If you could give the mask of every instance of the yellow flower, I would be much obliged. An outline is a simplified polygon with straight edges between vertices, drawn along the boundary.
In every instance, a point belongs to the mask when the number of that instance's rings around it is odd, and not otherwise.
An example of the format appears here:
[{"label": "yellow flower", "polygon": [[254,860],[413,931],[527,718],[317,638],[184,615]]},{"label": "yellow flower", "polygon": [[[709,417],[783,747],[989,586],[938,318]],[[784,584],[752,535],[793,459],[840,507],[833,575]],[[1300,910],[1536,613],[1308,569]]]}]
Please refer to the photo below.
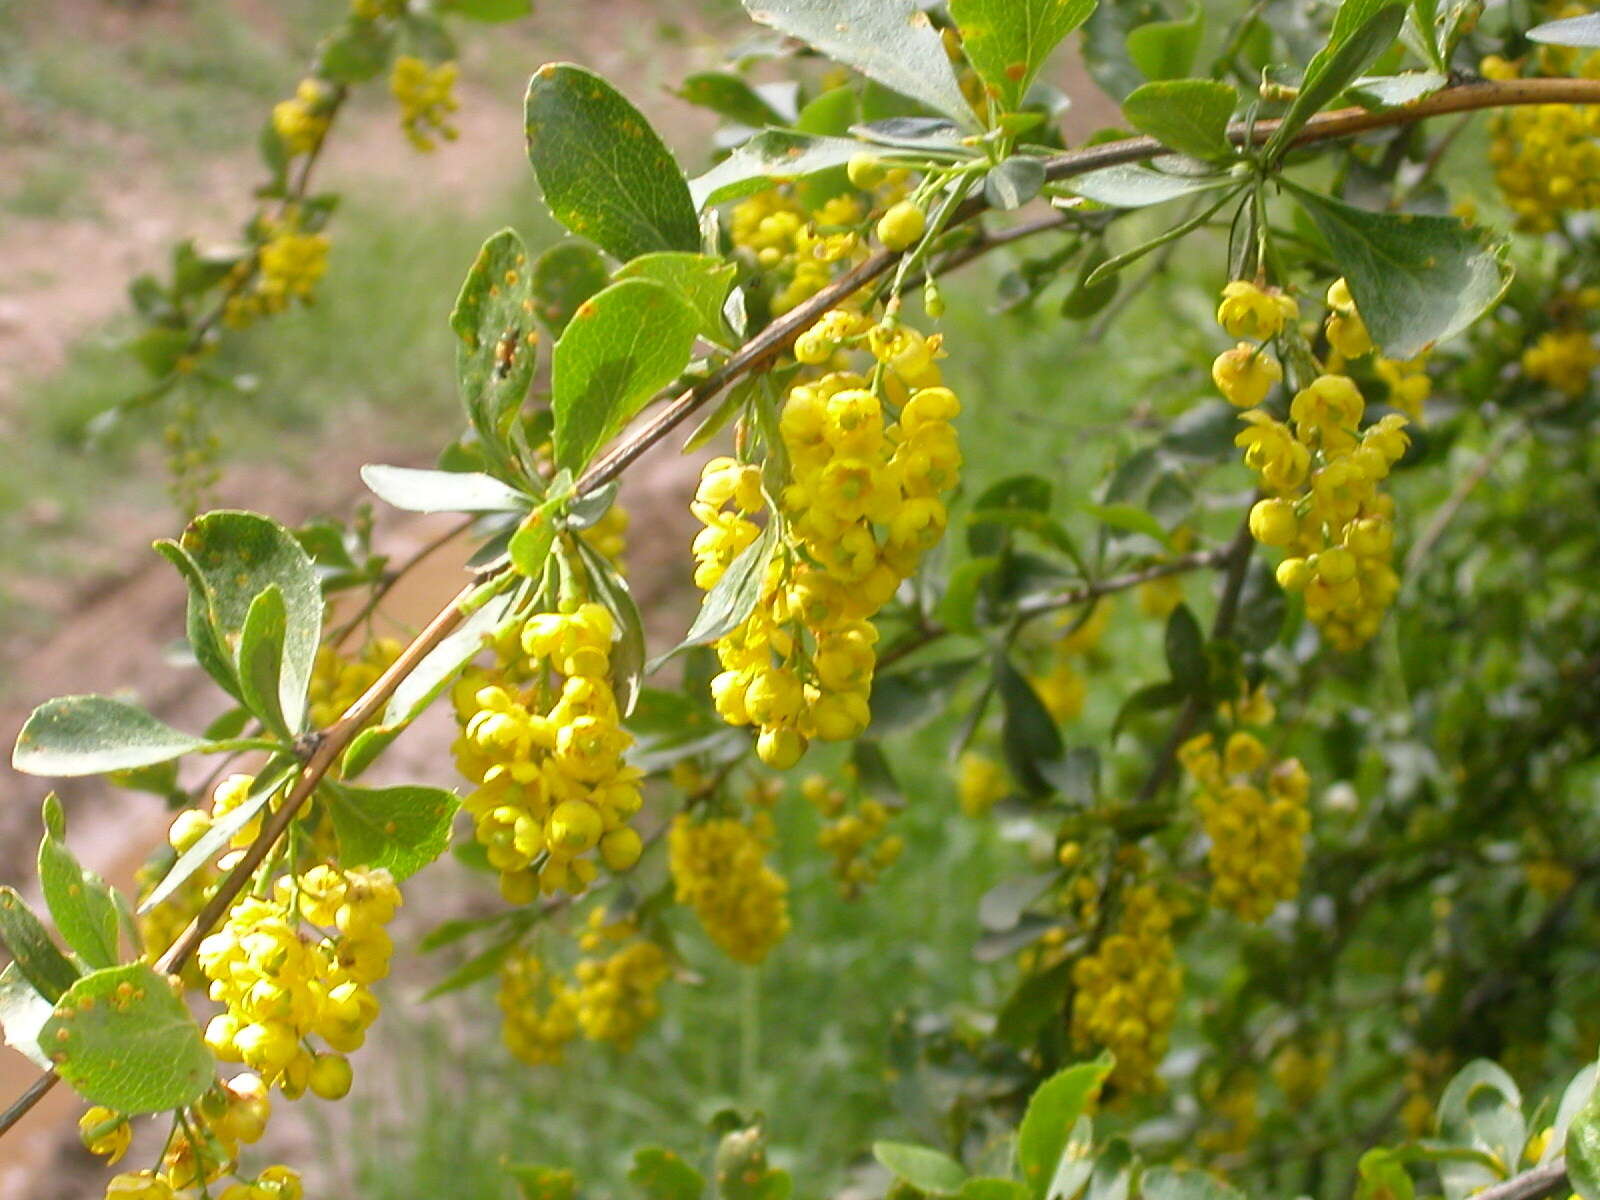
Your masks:
[{"label": "yellow flower", "polygon": [[445,62],[433,67],[412,55],[401,55],[395,60],[390,79],[390,89],[401,108],[401,124],[408,138],[419,151],[428,152],[435,148],[434,135],[453,141],[459,134],[448,118],[460,107],[454,92],[458,71],[455,61]]},{"label": "yellow flower", "polygon": [[1226,400],[1237,407],[1251,408],[1262,403],[1275,385],[1283,379],[1282,367],[1270,353],[1247,342],[1241,342],[1236,347],[1221,354],[1214,360],[1212,368],[1213,381]]},{"label": "yellow flower", "polygon": [[957,792],[961,811],[969,817],[977,818],[986,815],[995,804],[1009,793],[1010,785],[1005,770],[999,762],[976,751],[962,753],[958,766]]},{"label": "yellow flower", "polygon": [[711,939],[736,962],[759,964],[790,929],[786,880],[768,866],[764,858],[772,837],[771,817],[762,811],[748,822],[728,816],[698,821],[683,813],[674,820],[668,838],[669,864],[677,901],[690,906]]},{"label": "yellow flower", "polygon": [[1264,341],[1275,337],[1281,330],[1285,322],[1298,318],[1298,305],[1276,289],[1263,289],[1247,280],[1233,280],[1224,287],[1216,319],[1230,337]]}]

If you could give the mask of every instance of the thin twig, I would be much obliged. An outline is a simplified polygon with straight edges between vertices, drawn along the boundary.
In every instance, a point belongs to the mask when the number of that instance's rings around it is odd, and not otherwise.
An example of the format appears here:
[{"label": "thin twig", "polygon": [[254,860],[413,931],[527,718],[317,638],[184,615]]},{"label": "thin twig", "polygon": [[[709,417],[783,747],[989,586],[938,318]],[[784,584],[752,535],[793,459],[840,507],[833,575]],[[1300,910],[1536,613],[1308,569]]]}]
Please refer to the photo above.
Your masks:
[{"label": "thin twig", "polygon": [[1558,1157],[1549,1163],[1532,1169],[1474,1194],[1474,1200],[1541,1200],[1562,1190],[1567,1186],[1568,1180],[1564,1157]]}]

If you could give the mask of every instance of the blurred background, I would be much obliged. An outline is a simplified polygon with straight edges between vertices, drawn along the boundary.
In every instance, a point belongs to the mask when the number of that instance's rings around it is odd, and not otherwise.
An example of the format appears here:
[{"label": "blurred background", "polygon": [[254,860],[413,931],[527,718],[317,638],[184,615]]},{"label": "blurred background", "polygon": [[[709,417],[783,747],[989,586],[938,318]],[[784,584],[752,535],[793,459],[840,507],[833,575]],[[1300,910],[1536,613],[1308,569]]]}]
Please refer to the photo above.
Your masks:
[{"label": "blurred background", "polygon": [[[126,284],[140,270],[162,270],[176,239],[231,237],[250,211],[257,134],[273,103],[291,94],[320,37],[345,11],[345,0],[0,0],[0,573],[0,740],[8,744],[33,705],[61,692],[130,690],[166,719],[194,728],[218,711],[218,696],[170,652],[182,631],[183,588],[149,541],[176,533],[182,520],[165,493],[159,417],[101,430],[94,418],[141,386],[137,368],[115,343],[130,327]],[[777,1164],[795,1169],[807,1195],[836,1191],[874,1135],[939,1138],[928,1126],[943,1098],[916,1094],[891,1066],[895,1023],[995,998],[993,969],[971,961],[979,896],[1027,854],[1000,823],[957,822],[940,723],[894,757],[906,786],[905,857],[858,900],[843,900],[814,846],[817,821],[803,803],[782,806],[778,858],[793,887],[794,933],[761,969],[738,968],[686,929],[683,972],[665,994],[666,1016],[628,1056],[585,1044],[562,1067],[524,1068],[503,1051],[490,983],[423,1004],[420,997],[460,960],[416,945],[440,919],[497,906],[493,883],[446,859],[411,882],[384,1014],[356,1064],[356,1090],[343,1104],[282,1105],[259,1157],[305,1166],[312,1196],[503,1196],[502,1159],[570,1166],[602,1187],[621,1178],[633,1147],[648,1142],[696,1152],[718,1107],[765,1112]],[[547,0],[531,18],[503,26],[461,23],[460,138],[425,156],[407,144],[382,84],[360,89],[319,166],[320,187],[343,194],[318,299],[229,340],[224,367],[248,385],[216,415],[225,453],[213,505],[256,508],[289,523],[363,504],[362,462],[428,465],[459,426],[447,315],[476,248],[493,229],[514,223],[535,251],[556,240],[524,159],[520,102],[528,74],[543,61],[572,59],[605,73],[651,117],[692,175],[707,166],[714,118],[671,95],[686,72],[716,65],[752,29],[735,0]],[[1163,420],[1209,390],[1205,367],[1214,351],[1206,289],[1147,289],[1110,328],[994,311],[1004,264],[986,263],[947,293],[948,374],[967,402],[963,438],[972,482],[1035,469],[1072,497]],[[674,638],[692,612],[686,506],[700,457],[650,457],[621,493],[633,516],[628,560],[655,644]],[[76,1101],[62,1088],[0,1147],[0,1195],[44,1199],[99,1195],[105,1174],[76,1144]],[[69,780],[62,790],[81,857],[125,887],[167,821],[159,800]],[[39,783],[0,767],[0,879],[28,889],[38,831]],[[457,588],[464,548],[443,546],[389,600],[380,633],[411,629]],[[384,775],[454,785],[445,713],[384,759]],[[1117,115],[1068,54],[1058,56],[1053,80],[1073,97],[1067,136],[1077,140]],[[1134,679],[1159,642],[1160,622],[1116,622],[1095,664]],[[376,545],[397,558],[439,536],[449,520],[377,513]],[[32,1074],[20,1057],[0,1048],[0,1101],[20,1093]],[[1107,725],[1126,688],[1090,688],[1084,722]],[[1162,339],[1133,336],[1141,310],[1161,322]]]}]

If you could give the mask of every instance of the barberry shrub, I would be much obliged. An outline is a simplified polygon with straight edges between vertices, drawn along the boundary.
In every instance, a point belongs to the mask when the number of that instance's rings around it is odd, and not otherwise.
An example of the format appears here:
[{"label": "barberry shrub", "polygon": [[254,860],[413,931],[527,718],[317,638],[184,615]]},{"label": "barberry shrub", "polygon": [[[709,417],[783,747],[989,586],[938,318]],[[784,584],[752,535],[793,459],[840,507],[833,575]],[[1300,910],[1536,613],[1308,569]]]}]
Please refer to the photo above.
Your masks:
[{"label": "barberry shrub", "polygon": [[[598,1041],[623,1051],[645,1040],[706,946],[751,969],[807,933],[777,856],[781,808],[815,809],[817,861],[870,927],[871,890],[885,872],[922,870],[901,813],[1002,826],[1027,864],[983,896],[974,958],[994,984],[984,1010],[921,1014],[894,1030],[893,1066],[921,1083],[943,1145],[876,1142],[871,1192],[984,1200],[1213,1200],[1249,1196],[1600,1196],[1594,877],[1600,710],[1594,311],[1600,304],[1594,181],[1600,18],[1568,13],[1529,30],[1523,6],[1352,0],[1309,14],[1277,5],[1171,19],[1124,0],[761,0],[749,13],[775,35],[681,92],[727,120],[714,164],[691,180],[628,97],[580,65],[539,67],[526,93],[527,150],[548,209],[573,235],[535,256],[512,229],[487,239],[450,314],[466,428],[431,470],[369,465],[365,483],[398,509],[459,513],[478,544],[462,592],[408,641],[375,637],[370,618],[397,576],[363,522],[287,528],[255,512],[210,511],[158,546],[186,587],[188,648],[228,700],[201,734],[178,731],[123,698],[75,695],[43,703],[16,739],[17,769],[156,791],[177,811],[132,905],[74,858],[58,799],[45,800],[38,880],[54,933],[13,888],[0,889],[0,1025],[44,1075],[0,1120],[2,1133],[57,1079],[83,1096],[82,1142],[116,1168],[107,1197],[293,1200],[305,1191],[294,1167],[255,1161],[275,1106],[347,1096],[396,946],[388,930],[415,874],[451,847],[499,890],[493,915],[439,925],[423,941],[473,949],[436,990],[492,988],[509,1054],[540,1071]],[[171,282],[136,281],[147,404],[171,398],[179,498],[193,500],[213,468],[194,427],[226,331],[311,301],[328,266],[330,201],[308,183],[350,88],[388,73],[405,135],[420,151],[452,136],[454,57],[433,5],[360,0],[267,127],[268,180],[239,250],[214,258],[180,246]],[[1101,478],[1079,494],[1040,474],[977,474],[961,439],[1051,414],[1055,398],[952,387],[964,347],[945,307],[967,262],[1010,255],[998,307],[1087,346],[1119,319],[1182,347],[1191,369],[1150,381],[1172,401],[1106,395]],[[682,556],[700,607],[678,644],[650,649],[627,580],[619,479],[693,418],[686,452],[716,445],[686,503],[700,527]],[[723,1112],[705,1172],[669,1149],[638,1149],[627,1180],[648,1198],[766,1200],[831,1187],[851,1163],[809,1164],[799,1184],[771,1162],[760,1118]],[[1081,28],[1084,60],[1132,129],[1065,147],[1042,67]],[[454,710],[459,788],[359,780],[433,703]],[[540,1200],[576,1195],[571,1168],[510,1163],[507,1178]],[[154,1160],[126,1164],[136,1122],[167,1122]],[[482,20],[520,16],[514,0],[438,4]],[[940,763],[933,788],[902,786],[908,753]],[[191,755],[220,763],[199,788],[177,782]],[[356,616],[330,626],[328,600],[344,593]]]}]

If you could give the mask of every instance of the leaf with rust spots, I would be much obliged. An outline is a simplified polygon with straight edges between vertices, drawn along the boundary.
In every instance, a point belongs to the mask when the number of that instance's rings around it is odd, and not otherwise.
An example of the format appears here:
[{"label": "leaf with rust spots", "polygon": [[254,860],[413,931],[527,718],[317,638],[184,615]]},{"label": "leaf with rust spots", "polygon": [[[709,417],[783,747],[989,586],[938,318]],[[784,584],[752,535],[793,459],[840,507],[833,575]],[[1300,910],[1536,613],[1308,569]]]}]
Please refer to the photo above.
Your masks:
[{"label": "leaf with rust spots", "polygon": [[1066,37],[1085,22],[1095,8],[1095,0],[950,0],[950,10],[961,34],[963,47],[971,64],[1006,112],[1020,109],[1026,92],[1051,52]]},{"label": "leaf with rust spots", "polygon": [[333,786],[330,809],[340,848],[340,860],[350,866],[388,869],[397,880],[405,879],[441,855],[449,844],[451,824],[460,802],[455,795],[444,789],[420,786],[401,786],[377,789],[338,785]]}]

